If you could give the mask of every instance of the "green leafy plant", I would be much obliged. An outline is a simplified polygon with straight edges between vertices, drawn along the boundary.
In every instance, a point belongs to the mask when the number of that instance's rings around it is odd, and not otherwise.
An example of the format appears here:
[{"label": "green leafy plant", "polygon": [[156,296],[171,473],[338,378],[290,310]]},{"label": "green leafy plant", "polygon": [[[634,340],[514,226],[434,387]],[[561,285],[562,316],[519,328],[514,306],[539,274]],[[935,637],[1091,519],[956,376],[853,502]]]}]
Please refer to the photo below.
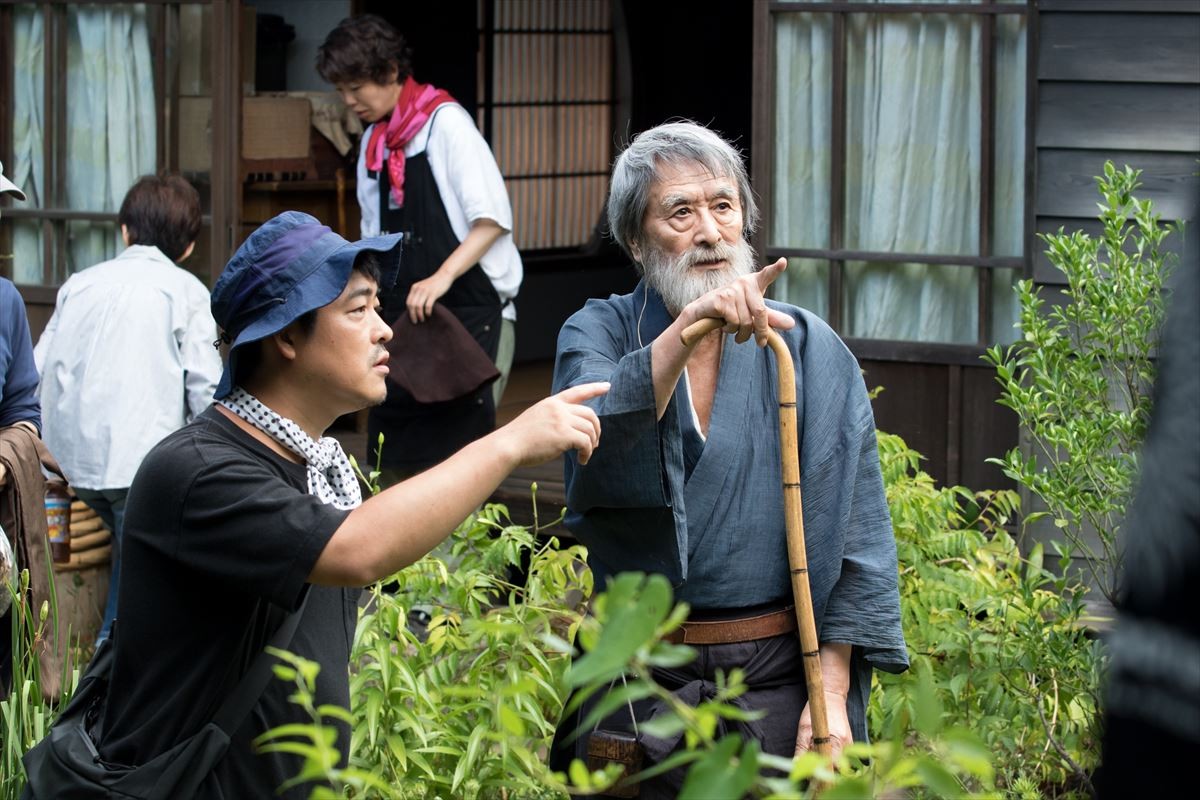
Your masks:
[{"label": "green leafy plant", "polygon": [[1010,797],[1084,797],[1099,756],[1098,694],[1105,653],[1084,626],[1084,588],[1065,569],[1055,573],[1044,567],[1041,545],[1024,558],[1007,529],[1018,513],[1018,496],[1012,491],[971,492],[963,487],[937,487],[931,477],[919,469],[920,456],[897,437],[880,433],[881,465],[899,551],[902,620],[913,668],[903,676],[878,673],[870,710],[872,735],[883,736],[906,727],[906,720],[917,718],[927,675],[949,726],[972,730],[994,755],[998,786]]},{"label": "green leafy plant", "polygon": [[333,788],[362,792],[369,790],[385,792],[388,786],[374,775],[361,769],[339,767],[342,755],[336,746],[336,729],[325,723],[330,720],[340,720],[351,726],[354,721],[349,712],[342,707],[328,704],[316,705],[314,696],[316,680],[320,670],[319,664],[277,648],[267,648],[269,652],[285,663],[272,667],[277,678],[295,683],[296,691],[289,699],[304,710],[311,720],[310,724],[289,724],[276,727],[256,737],[253,744],[258,752],[289,753],[303,758],[302,771],[279,787],[280,792],[313,781],[319,782],[310,793],[311,800],[330,800],[341,795]]},{"label": "green leafy plant", "polygon": [[12,681],[10,694],[0,701],[0,800],[17,800],[25,787],[26,775],[21,758],[27,750],[43,738],[57,716],[58,710],[71,699],[80,676],[78,664],[87,662],[77,646],[65,647],[60,685],[62,689],[61,696],[48,700],[43,695],[41,669],[38,654],[46,647],[58,625],[57,598],[52,580],[50,597],[35,610],[30,601],[30,574],[28,569],[22,569],[16,588],[5,584],[0,590],[11,593],[11,657]]},{"label": "green leafy plant", "polygon": [[1162,223],[1150,200],[1135,197],[1141,172],[1127,167],[1119,171],[1108,161],[1097,181],[1102,232],[1099,238],[1080,232],[1043,235],[1049,261],[1067,277],[1066,303],[1047,310],[1040,290],[1029,281],[1018,282],[1021,339],[1009,348],[991,347],[984,359],[995,367],[1002,392],[1000,403],[1016,411],[1032,450],[1012,449],[1004,458],[992,460],[1009,476],[1042,500],[1054,522],[1077,553],[1084,555],[1096,586],[1112,602],[1119,562],[1118,535],[1138,472],[1138,454],[1148,426],[1151,401],[1149,393],[1155,373],[1153,353],[1164,317],[1163,285],[1174,259],[1162,246],[1173,227]]},{"label": "green leafy plant", "polygon": [[[663,702],[668,712],[641,726],[658,735],[683,732],[683,747],[666,760],[624,780],[642,781],[669,769],[688,768],[679,800],[745,796],[780,798],[845,798],[880,797],[904,790],[912,796],[955,797],[987,797],[993,773],[988,750],[970,732],[947,728],[931,676],[926,673],[918,683],[917,700],[908,716],[894,718],[887,740],[871,744],[857,743],[846,748],[835,767],[815,752],[794,760],[762,753],[756,741],[745,741],[737,733],[721,733],[723,720],[748,719],[748,713],[730,702],[746,689],[740,669],[719,677],[716,696],[694,708],[681,702],[654,680],[653,668],[684,665],[695,657],[694,649],[661,641],[687,617],[687,605],[672,606],[670,585],[663,576],[626,573],[617,576],[594,602],[594,614],[580,628],[579,641],[585,652],[566,676],[575,691],[574,707],[599,691],[608,691],[581,722],[580,731],[589,731],[595,722],[629,702],[653,697]],[[603,793],[621,779],[619,765],[592,773],[577,759],[566,776],[573,794]]]},{"label": "green leafy plant", "polygon": [[[664,762],[628,779],[639,781],[676,766],[689,771],[680,797],[743,796],[789,798],[824,797],[1083,797],[1098,756],[1097,690],[1105,653],[1084,627],[1083,587],[1066,573],[1045,569],[1040,548],[1023,558],[1010,531],[1019,513],[1019,497],[1013,491],[973,492],[963,487],[939,488],[919,467],[921,457],[896,436],[878,435],[881,464],[899,552],[901,605],[913,668],[902,676],[879,674],[868,715],[873,742],[850,745],[836,766],[811,753],[797,759],[772,757],[722,724],[751,716],[733,702],[746,688],[740,670],[720,676],[717,696],[695,708],[683,705],[654,680],[654,668],[681,665],[694,657],[693,649],[662,641],[688,615],[661,576],[618,575],[582,617],[578,605],[592,591],[582,548],[538,542],[533,529],[510,525],[502,507],[489,506],[457,530],[448,551],[428,557],[396,577],[401,589],[393,596],[376,586],[357,633],[352,668],[352,766],[387,785],[341,781],[318,746],[307,768],[341,796],[527,798],[602,794],[623,777],[615,764],[596,772],[576,760],[565,774],[550,774],[543,761],[564,697],[572,693],[572,709],[598,692],[606,693],[579,727],[582,732],[627,702],[656,697],[670,710],[647,725],[657,735],[682,733],[682,749]],[[425,638],[409,626],[408,611],[418,604],[436,608]],[[292,730],[304,747],[317,747],[321,721],[317,713],[311,730]],[[528,579],[514,584],[507,571],[528,559]]]},{"label": "green leafy plant", "polygon": [[[512,524],[503,506],[489,505],[458,528],[444,557],[428,556],[394,577],[400,588],[392,595],[375,586],[368,610],[361,618],[353,647],[351,693],[356,725],[352,739],[353,758],[397,788],[397,797],[535,797],[552,794],[544,757],[562,706],[562,676],[570,659],[551,643],[570,637],[581,618],[580,604],[591,594],[591,577],[582,547],[560,548],[554,538],[538,543],[537,529]],[[406,625],[410,608],[427,604],[435,607],[424,639]],[[528,559],[524,581],[515,584],[509,576]]]},{"label": "green leafy plant", "polygon": [[[287,745],[306,759],[301,781],[320,780],[312,796],[415,798],[521,798],[560,797],[562,793],[544,762],[561,709],[565,672],[570,659],[565,641],[573,637],[592,587],[582,546],[560,547],[555,537],[539,537],[535,488],[535,521],[532,527],[511,524],[506,507],[490,504],[461,524],[442,549],[370,589],[371,597],[360,616],[351,657],[351,711],[312,707],[311,693],[302,691],[311,669],[290,657],[282,677],[301,686],[293,700],[308,710],[313,723],[272,729],[263,741]],[[334,768],[339,759],[329,718],[352,719],[350,773]],[[410,624],[413,607],[433,609],[426,625]]]}]

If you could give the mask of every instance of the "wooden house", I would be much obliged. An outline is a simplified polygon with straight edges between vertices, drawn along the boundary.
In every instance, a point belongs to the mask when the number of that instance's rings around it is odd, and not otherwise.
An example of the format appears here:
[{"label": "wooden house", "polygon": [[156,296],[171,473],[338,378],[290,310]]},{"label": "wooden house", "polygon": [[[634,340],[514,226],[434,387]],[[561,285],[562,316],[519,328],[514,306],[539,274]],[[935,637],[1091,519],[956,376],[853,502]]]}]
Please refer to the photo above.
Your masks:
[{"label": "wooden house", "polygon": [[[267,13],[280,14],[296,33],[284,56],[289,89],[322,89],[310,64],[323,34],[346,13],[373,12],[391,19],[411,40],[417,78],[446,88],[474,113],[508,180],[527,275],[519,300],[518,369],[545,376],[559,325],[589,297],[629,290],[636,279],[629,263],[604,235],[601,219],[609,164],[631,134],[668,119],[684,116],[711,126],[744,148],[765,215],[754,242],[764,261],[787,255],[792,265],[778,296],[809,306],[837,328],[862,363],[869,386],[884,386],[875,408],[880,428],[903,435],[939,480],[983,489],[1005,481],[985,460],[1017,443],[1016,419],[999,405],[993,373],[979,360],[985,346],[1012,338],[1014,280],[1030,277],[1054,291],[1061,278],[1046,261],[1036,234],[1064,227],[1094,230],[1094,177],[1106,159],[1143,169],[1144,192],[1168,220],[1195,221],[1200,202],[1200,0],[969,0],[939,2],[735,0],[668,3],[651,0],[446,0],[432,4],[378,0],[220,0],[123,4],[5,0],[0,6],[0,158],[30,198],[24,205],[2,200],[0,272],[20,285],[37,336],[65,276],[115,252],[115,211],[133,176],[156,169],[182,169],[201,186],[205,209],[203,241],[188,267],[210,282],[249,229],[283,207],[309,208],[354,237],[353,185],[339,176],[259,174],[245,168],[250,100],[263,92],[250,61],[261,67],[280,44],[267,38]],[[1200,268],[1196,235],[1178,241],[1185,269]]]}]

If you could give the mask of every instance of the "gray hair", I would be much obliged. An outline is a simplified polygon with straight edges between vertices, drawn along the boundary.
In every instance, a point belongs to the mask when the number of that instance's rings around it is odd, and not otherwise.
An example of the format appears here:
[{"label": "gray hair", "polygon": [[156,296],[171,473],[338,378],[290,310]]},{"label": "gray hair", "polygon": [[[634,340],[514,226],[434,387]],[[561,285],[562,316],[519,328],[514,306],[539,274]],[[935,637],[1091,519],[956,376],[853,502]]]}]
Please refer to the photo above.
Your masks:
[{"label": "gray hair", "polygon": [[736,181],[743,215],[743,237],[748,238],[757,228],[759,213],[740,152],[714,132],[690,120],[663,124],[640,133],[619,156],[614,164],[607,210],[609,228],[616,242],[632,257],[631,244],[639,242],[651,188],[657,178],[659,164],[698,163],[714,176],[731,178]]}]

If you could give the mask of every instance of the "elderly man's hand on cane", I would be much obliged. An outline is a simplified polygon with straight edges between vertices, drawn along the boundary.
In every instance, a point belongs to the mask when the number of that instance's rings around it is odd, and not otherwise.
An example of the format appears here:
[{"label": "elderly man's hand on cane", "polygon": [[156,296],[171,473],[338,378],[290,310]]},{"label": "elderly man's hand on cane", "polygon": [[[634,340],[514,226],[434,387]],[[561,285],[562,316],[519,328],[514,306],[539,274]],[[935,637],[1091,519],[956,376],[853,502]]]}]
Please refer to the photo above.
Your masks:
[{"label": "elderly man's hand on cane", "polygon": [[[832,758],[836,761],[845,746],[853,740],[848,718],[846,694],[840,693],[826,689],[825,693]],[[795,752],[796,757],[813,748],[810,705],[806,703],[800,719]]]},{"label": "elderly man's hand on cane", "polygon": [[[852,648],[850,644],[830,643],[820,643],[819,656],[829,732],[831,757],[836,761],[845,746],[854,740],[848,719],[847,702],[849,687],[849,672]],[[795,756],[814,748],[810,703],[806,703],[800,718],[796,743]]]}]

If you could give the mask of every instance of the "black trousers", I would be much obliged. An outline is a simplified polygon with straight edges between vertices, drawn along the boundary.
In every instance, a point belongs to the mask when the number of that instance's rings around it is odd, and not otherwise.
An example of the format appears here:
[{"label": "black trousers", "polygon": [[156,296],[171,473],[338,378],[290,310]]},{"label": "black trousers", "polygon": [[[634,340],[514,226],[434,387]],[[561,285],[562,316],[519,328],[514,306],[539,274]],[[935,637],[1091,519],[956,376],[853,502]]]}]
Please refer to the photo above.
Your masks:
[{"label": "black trousers", "polygon": [[[739,667],[744,670],[748,691],[734,702],[742,708],[767,711],[764,718],[750,722],[721,721],[716,737],[733,732],[758,741],[764,752],[790,758],[794,752],[800,716],[807,701],[800,644],[795,631],[777,636],[752,642],[695,646],[699,656],[691,663],[679,668],[654,670],[654,678],[678,698],[694,706],[716,695],[716,671],[729,672]],[[588,731],[569,744],[563,742],[580,724],[604,693],[598,693],[559,723],[549,762],[553,770],[565,771],[573,757],[586,761]],[[619,710],[600,722],[598,729],[634,733],[634,719],[641,724],[666,711],[659,701],[645,700]],[[667,800],[677,797],[687,770],[678,768],[641,784],[639,800]],[[683,746],[682,733],[667,741],[641,732],[638,738],[645,751],[644,768],[659,762]]]}]

